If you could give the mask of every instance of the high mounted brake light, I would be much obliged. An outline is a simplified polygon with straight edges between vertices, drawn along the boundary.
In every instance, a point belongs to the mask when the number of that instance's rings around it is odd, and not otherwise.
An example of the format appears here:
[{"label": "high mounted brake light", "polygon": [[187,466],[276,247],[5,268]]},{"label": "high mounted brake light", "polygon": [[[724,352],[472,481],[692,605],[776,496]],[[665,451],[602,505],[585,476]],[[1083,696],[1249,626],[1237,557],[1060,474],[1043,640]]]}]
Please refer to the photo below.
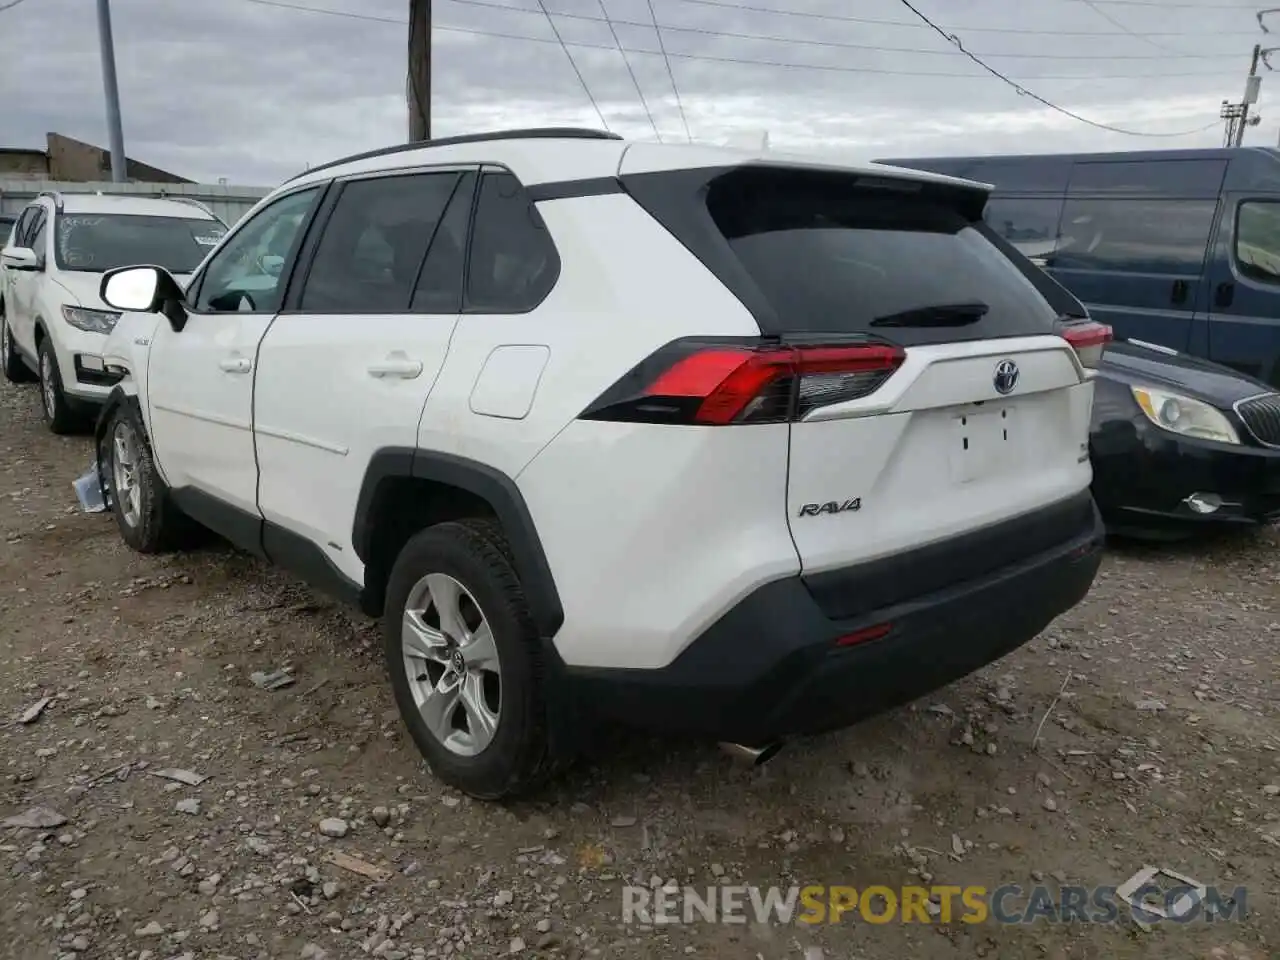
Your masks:
[{"label": "high mounted brake light", "polygon": [[1105,347],[1113,338],[1113,332],[1110,326],[1090,321],[1060,324],[1059,333],[1075,350],[1083,367],[1095,370],[1100,364]]},{"label": "high mounted brake light", "polygon": [[779,423],[798,420],[815,408],[871,395],[898,369],[906,355],[900,347],[881,343],[813,345],[677,343],[664,348],[614,386],[583,414],[583,419],[616,420],[704,425]]}]

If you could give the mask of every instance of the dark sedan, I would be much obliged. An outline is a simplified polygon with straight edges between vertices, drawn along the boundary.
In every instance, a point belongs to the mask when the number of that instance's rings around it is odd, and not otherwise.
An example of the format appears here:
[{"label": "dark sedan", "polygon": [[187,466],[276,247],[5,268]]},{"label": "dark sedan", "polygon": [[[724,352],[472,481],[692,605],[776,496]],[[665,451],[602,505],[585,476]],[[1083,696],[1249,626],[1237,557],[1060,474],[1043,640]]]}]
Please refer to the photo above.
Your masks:
[{"label": "dark sedan", "polygon": [[1106,349],[1097,372],[1091,434],[1094,497],[1112,534],[1179,539],[1207,527],[1260,525],[1280,518],[1280,391],[1229,369],[1158,346],[1129,340],[1112,343]]}]

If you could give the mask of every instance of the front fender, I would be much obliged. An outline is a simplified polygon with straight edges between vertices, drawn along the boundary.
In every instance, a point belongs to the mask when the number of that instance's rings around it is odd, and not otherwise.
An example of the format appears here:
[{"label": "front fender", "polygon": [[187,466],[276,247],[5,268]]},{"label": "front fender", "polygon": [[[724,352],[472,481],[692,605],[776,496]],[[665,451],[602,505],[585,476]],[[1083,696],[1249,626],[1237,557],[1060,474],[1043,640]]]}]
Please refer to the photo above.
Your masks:
[{"label": "front fender", "polygon": [[105,364],[122,372],[126,378],[119,384],[125,387],[127,392],[141,396],[145,394],[148,352],[156,329],[162,319],[157,314],[124,313],[104,342],[102,350]]}]

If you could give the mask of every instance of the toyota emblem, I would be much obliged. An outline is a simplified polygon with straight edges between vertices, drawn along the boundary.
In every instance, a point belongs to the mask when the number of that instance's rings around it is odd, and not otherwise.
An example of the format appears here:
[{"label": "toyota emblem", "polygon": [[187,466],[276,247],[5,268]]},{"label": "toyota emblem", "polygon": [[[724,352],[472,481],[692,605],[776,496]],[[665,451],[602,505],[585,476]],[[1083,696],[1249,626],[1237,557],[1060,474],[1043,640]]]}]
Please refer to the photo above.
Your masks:
[{"label": "toyota emblem", "polygon": [[1017,385],[1019,378],[1019,368],[1011,359],[1004,359],[996,365],[993,381],[996,390],[1003,395],[1011,393]]}]

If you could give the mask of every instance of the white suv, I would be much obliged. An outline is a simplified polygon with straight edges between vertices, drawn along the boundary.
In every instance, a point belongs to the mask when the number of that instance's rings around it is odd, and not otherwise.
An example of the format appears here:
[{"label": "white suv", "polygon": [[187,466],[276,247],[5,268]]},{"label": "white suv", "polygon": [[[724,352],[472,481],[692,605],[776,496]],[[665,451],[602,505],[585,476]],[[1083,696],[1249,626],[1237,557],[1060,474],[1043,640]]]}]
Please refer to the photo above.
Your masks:
[{"label": "white suv", "polygon": [[0,253],[0,363],[8,380],[18,382],[39,378],[44,418],[55,434],[74,431],[101,404],[118,378],[105,371],[101,348],[120,314],[107,308],[98,297],[102,273],[121,265],[143,263],[162,265],[176,277],[184,279],[226,232],[226,226],[205,208],[192,202],[116,195],[43,193],[22,212],[7,246]]},{"label": "white suv", "polygon": [[[107,366],[123,375],[97,431],[103,482],[125,540],[142,552],[162,548],[191,520],[382,617],[390,682],[411,734],[439,777],[478,797],[495,798],[527,787],[578,746],[599,716],[722,741],[759,760],[786,737],[832,730],[936,688],[1013,650],[1086,595],[1099,566],[1102,531],[1089,491],[1090,371],[1109,330],[1083,321],[1064,327],[1038,271],[982,226],[986,187],[931,174],[626,141],[590,131],[543,130],[465,137],[386,149],[315,168],[276,189],[246,216],[200,266],[186,292],[163,271],[143,266],[106,275],[103,299],[126,314],[107,347]],[[268,286],[254,265],[285,250]]]}]

